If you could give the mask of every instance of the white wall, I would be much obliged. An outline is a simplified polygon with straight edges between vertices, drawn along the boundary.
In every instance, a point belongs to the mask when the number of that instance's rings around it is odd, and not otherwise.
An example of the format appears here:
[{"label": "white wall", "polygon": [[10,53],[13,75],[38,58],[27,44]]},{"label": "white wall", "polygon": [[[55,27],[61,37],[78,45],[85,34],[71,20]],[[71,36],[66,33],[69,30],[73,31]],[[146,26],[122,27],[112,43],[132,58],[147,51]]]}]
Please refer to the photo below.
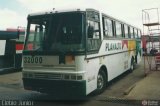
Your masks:
[{"label": "white wall", "polygon": [[0,40],[0,56],[5,54],[5,52],[6,40]]}]

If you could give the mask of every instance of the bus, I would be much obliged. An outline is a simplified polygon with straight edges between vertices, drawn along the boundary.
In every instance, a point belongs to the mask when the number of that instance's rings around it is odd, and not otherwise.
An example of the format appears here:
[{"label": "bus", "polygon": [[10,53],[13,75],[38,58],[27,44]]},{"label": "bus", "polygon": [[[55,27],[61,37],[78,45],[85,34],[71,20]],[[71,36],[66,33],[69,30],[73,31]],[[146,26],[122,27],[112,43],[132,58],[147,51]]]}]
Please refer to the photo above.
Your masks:
[{"label": "bus", "polygon": [[141,57],[141,31],[140,29],[117,19],[103,13],[97,10],[88,8],[88,9],[59,10],[56,10],[49,12],[28,14],[28,20],[27,29],[25,42],[23,54],[23,83],[24,89],[28,90],[37,91],[43,93],[51,93],[61,95],[69,95],[84,96],[90,94],[91,92],[102,93],[105,89],[108,82],[115,78],[123,73],[128,70],[134,70],[136,64],[140,63]]},{"label": "bus", "polygon": [[16,50],[15,61],[16,59],[15,64],[15,68],[18,72],[18,70],[22,70],[22,51],[24,46],[25,34],[25,28],[16,28],[18,29],[14,28],[7,28],[6,31],[9,32],[17,32],[18,30],[19,34],[19,35],[17,39],[16,38],[16,43],[15,48]]},{"label": "bus", "polygon": [[15,67],[15,60],[16,62],[15,57],[16,53],[14,52],[16,52],[15,47],[16,43],[15,39],[17,39],[19,34],[17,30],[17,32],[13,32],[3,31],[1,29],[0,34],[0,73],[4,73],[10,71],[14,71]]}]

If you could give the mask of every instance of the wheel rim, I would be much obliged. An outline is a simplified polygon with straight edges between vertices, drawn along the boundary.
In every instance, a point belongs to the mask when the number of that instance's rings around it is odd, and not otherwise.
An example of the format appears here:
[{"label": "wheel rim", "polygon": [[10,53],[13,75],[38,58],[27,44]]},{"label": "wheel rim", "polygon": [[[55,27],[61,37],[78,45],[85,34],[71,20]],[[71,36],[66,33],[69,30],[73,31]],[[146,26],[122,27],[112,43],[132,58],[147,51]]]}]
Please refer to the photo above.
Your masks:
[{"label": "wheel rim", "polygon": [[104,85],[104,80],[102,75],[100,74],[98,74],[97,84],[97,88],[100,89],[102,89]]},{"label": "wheel rim", "polygon": [[135,69],[134,68],[133,64],[131,64],[131,70]]},{"label": "wheel rim", "polygon": [[134,70],[134,61],[132,59],[131,64],[131,70]]}]

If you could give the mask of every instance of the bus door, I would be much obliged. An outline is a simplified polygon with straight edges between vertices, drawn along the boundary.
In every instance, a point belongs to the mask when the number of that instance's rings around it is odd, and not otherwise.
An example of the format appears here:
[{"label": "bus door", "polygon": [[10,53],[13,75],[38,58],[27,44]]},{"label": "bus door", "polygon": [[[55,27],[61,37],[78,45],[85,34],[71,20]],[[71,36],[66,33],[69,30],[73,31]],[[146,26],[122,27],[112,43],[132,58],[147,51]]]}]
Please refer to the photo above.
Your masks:
[{"label": "bus door", "polygon": [[99,50],[101,45],[101,41],[100,24],[100,19],[99,12],[92,10],[88,10],[87,13],[87,34],[86,39],[87,37],[86,44],[86,60],[90,62],[88,62],[87,61],[86,66],[87,80],[88,80],[86,86],[87,84],[87,93],[92,91],[96,89],[97,89],[97,76],[99,69],[98,64],[99,66],[98,59],[100,59],[95,56],[98,55]]}]

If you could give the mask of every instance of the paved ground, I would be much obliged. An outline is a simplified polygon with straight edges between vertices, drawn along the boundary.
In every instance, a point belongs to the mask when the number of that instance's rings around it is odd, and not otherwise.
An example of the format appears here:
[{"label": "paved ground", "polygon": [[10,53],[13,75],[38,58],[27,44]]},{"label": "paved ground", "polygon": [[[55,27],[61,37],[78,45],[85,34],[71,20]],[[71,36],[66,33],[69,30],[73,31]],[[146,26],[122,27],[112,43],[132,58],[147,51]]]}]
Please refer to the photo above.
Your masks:
[{"label": "paved ground", "polygon": [[135,84],[139,81],[143,79],[145,77],[144,74],[143,68],[142,66],[143,64],[142,63],[136,67],[136,71],[135,69],[132,73],[126,73],[116,79],[112,81],[103,94],[99,95],[105,97],[121,98],[123,99],[125,97],[124,92],[129,88]]},{"label": "paved ground", "polygon": [[155,72],[151,72],[147,77],[136,83],[134,88],[131,91],[126,97],[128,99],[133,99],[144,100],[142,99],[149,100],[160,100],[160,71],[153,71]]},{"label": "paved ground", "polygon": [[[105,105],[114,106],[128,106],[129,103],[131,106],[131,102],[137,102],[141,105],[142,100],[146,99],[149,100],[155,100],[160,99],[160,83],[159,85],[160,79],[160,71],[156,71],[151,73],[146,77],[143,75],[145,75],[143,69],[143,60],[140,65],[138,65],[136,70],[134,72],[130,73],[126,73],[124,74],[112,81],[106,89],[105,92],[100,95],[92,95],[94,94],[89,95],[87,99],[82,101],[56,101],[53,99],[55,98],[48,95],[35,92],[29,91],[23,89],[22,78],[22,73],[20,72],[10,73],[2,75],[0,75],[0,100],[40,100],[43,102],[39,102],[35,104],[42,105],[43,105],[47,103],[49,106],[51,105],[62,106],[71,106],[69,105],[76,106],[86,106],[90,105],[95,106],[107,106]],[[141,100],[139,101],[127,101],[129,100]],[[124,93],[126,93],[129,95],[124,95]],[[48,100],[52,100],[53,101],[48,101]],[[1,102],[0,105],[1,106]]]},{"label": "paved ground", "polygon": [[[128,95],[125,97],[123,97],[127,99],[142,100],[160,100],[160,66],[156,71],[155,58],[155,57],[150,56],[146,56],[145,58],[144,57],[141,63],[141,67],[143,67],[144,65],[144,59],[145,59],[145,73],[148,73],[147,76],[135,84],[135,85]],[[151,66],[150,68],[148,67]],[[143,69],[144,71],[144,68]],[[160,106],[160,103],[159,104]]]}]

